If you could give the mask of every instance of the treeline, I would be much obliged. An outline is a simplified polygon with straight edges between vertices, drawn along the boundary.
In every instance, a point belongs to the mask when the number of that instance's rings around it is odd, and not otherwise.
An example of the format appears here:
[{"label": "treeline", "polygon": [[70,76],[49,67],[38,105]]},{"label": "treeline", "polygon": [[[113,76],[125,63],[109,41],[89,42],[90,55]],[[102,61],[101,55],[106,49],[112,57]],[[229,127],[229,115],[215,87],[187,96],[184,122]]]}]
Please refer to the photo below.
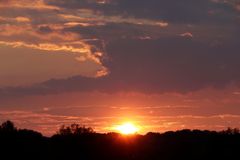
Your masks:
[{"label": "treeline", "polygon": [[12,121],[5,121],[0,126],[0,159],[22,159],[45,160],[60,160],[64,159],[69,160],[93,160],[97,159],[102,160],[153,160],[188,159],[194,160],[223,159],[235,159],[239,157],[240,145],[240,133],[239,129],[228,129],[220,132],[212,131],[189,130],[187,129],[173,132],[171,131],[164,133],[154,133],[150,132],[145,135],[138,135],[124,136],[117,133],[111,133],[103,134],[97,133],[90,127],[83,126],[78,124],[73,124],[69,126],[63,126],[51,137],[45,137],[40,133],[35,131],[23,129],[17,129]]}]

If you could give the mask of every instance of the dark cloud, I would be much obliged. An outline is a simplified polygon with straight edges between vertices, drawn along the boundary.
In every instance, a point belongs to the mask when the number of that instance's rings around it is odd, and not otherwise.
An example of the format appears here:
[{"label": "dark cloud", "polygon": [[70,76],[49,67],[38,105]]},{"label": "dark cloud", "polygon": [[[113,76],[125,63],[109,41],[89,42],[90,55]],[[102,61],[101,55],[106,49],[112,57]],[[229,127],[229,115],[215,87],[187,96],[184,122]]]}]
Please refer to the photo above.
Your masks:
[{"label": "dark cloud", "polygon": [[[180,91],[180,92],[196,90],[202,88],[210,86],[221,87],[233,81],[239,81],[240,75],[236,68],[240,68],[240,63],[236,60],[240,58],[239,53],[238,55],[239,50],[237,45],[229,44],[230,45],[225,44],[221,46],[210,46],[209,44],[187,39],[179,38],[163,38],[165,39],[142,41],[141,40],[135,41],[119,41],[115,43],[109,48],[109,52],[113,58],[114,63],[109,64],[109,68],[111,68],[113,79],[122,79],[132,86],[136,86],[136,89],[141,88],[144,90],[151,90],[159,92],[164,91]],[[145,88],[142,88],[146,84]]]},{"label": "dark cloud", "polygon": [[[50,80],[43,83],[34,85],[29,87],[7,88],[0,90],[0,97],[4,97],[22,95],[45,94],[72,91],[100,91],[104,92],[135,91],[151,93],[179,92],[183,93],[199,90],[207,87],[222,88],[232,83],[239,83],[240,79],[239,69],[240,65],[239,61],[240,57],[239,38],[240,32],[239,27],[239,13],[235,8],[233,3],[209,0],[186,0],[182,1],[170,0],[111,0],[104,4],[100,4],[93,0],[47,0],[48,5],[60,7],[62,9],[53,13],[57,15],[45,17],[48,24],[59,24],[71,22],[68,18],[64,19],[59,18],[59,14],[67,15],[71,15],[76,25],[71,26],[61,25],[59,33],[74,33],[89,43],[97,47],[93,49],[106,52],[105,57],[101,57],[101,61],[109,70],[110,74],[104,77],[98,78],[91,78],[79,76],[63,79]],[[51,33],[52,29],[48,25],[40,26],[37,30],[42,33]],[[171,24],[166,27],[161,27],[153,25],[159,20],[163,20]],[[42,22],[45,16],[39,16],[39,18],[32,18],[34,23]],[[83,9],[79,15],[74,13],[80,11],[77,9]],[[138,25],[138,21],[146,23]],[[89,13],[87,9],[94,10]],[[102,22],[100,26],[96,24]],[[188,37],[184,36],[187,32]],[[85,22],[85,26],[81,23]]]},{"label": "dark cloud", "polygon": [[38,29],[39,32],[44,34],[47,33],[45,34],[51,33],[54,31],[48,26],[40,26]]},{"label": "dark cloud", "polygon": [[240,79],[240,75],[238,69],[240,65],[239,61],[240,57],[238,44],[236,43],[213,46],[209,44],[182,37],[174,37],[170,38],[167,38],[155,40],[130,40],[122,39],[113,41],[107,45],[107,52],[109,57],[104,64],[108,67],[112,74],[102,78],[74,77],[63,80],[51,80],[29,88],[13,88],[4,90],[1,90],[1,95],[12,94],[18,95],[25,94],[29,95],[40,94],[59,93],[69,91],[98,91],[112,93],[110,92],[127,91],[135,91],[149,93],[154,93],[177,92],[185,93],[198,90],[206,87],[223,88],[232,83],[239,83]]},{"label": "dark cloud", "polygon": [[83,1],[76,0],[72,0],[68,1],[64,0],[48,0],[47,2],[52,5],[55,5],[67,9],[92,9],[97,12],[101,12],[106,15],[120,15],[124,17],[128,17],[130,16],[138,18],[157,19],[169,21],[173,23],[192,23],[196,24],[203,23],[221,23],[225,22],[229,23],[236,19],[236,14],[240,15],[239,14],[234,5],[230,2],[220,3],[220,1],[208,0],[185,0],[181,1],[171,0],[118,0],[112,0],[105,4],[100,4],[95,0],[81,0]]}]

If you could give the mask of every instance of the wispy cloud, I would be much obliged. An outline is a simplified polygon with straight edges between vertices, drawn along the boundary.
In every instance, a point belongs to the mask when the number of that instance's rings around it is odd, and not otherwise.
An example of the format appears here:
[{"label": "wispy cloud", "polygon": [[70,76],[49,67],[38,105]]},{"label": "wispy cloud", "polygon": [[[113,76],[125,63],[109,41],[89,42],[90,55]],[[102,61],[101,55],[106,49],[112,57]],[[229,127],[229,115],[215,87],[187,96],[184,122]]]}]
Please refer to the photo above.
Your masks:
[{"label": "wispy cloud", "polygon": [[92,54],[91,51],[91,46],[81,41],[77,42],[74,42],[74,44],[78,44],[79,46],[80,47],[76,48],[72,46],[71,47],[71,43],[67,44],[59,44],[44,43],[34,44],[30,44],[23,42],[10,42],[0,41],[0,44],[15,47],[25,47],[29,48],[42,50],[49,51],[64,51],[69,52],[74,54],[79,53],[80,53],[80,56],[75,58],[78,60],[82,59],[81,56],[85,57],[88,59],[92,60],[97,63],[100,64],[101,64],[100,60],[96,57],[99,56],[101,56],[101,53]]},{"label": "wispy cloud", "polygon": [[84,26],[97,25],[103,25],[106,23],[125,23],[137,25],[145,25],[161,27],[166,27],[170,24],[168,22],[162,21],[153,20],[136,18],[132,17],[113,16],[107,16],[100,14],[96,14],[94,11],[90,10],[77,10],[79,11],[75,14],[59,14],[59,16],[70,22],[71,25],[76,24],[74,25],[81,24],[87,24]]},{"label": "wispy cloud", "polygon": [[[77,123],[93,127],[96,131],[101,132],[110,132],[115,131],[113,128],[114,125],[124,122],[125,118],[123,117],[104,117],[106,116],[98,117],[90,117],[68,116],[58,115],[54,114],[42,113],[26,111],[0,111],[1,118],[0,119],[1,122],[10,119],[15,122],[18,127],[33,129],[42,132],[46,135],[50,135],[54,134],[58,130],[61,125],[68,125],[73,123]],[[218,130],[222,130],[226,129],[230,125],[237,127],[239,125],[240,115],[221,115],[203,116],[199,116],[184,115],[180,116],[156,116],[158,117],[150,116],[136,116],[132,117],[132,121],[139,125],[141,129],[141,133],[143,134],[149,131],[164,132],[169,130],[190,129],[203,129]],[[206,121],[211,121],[211,123],[206,123]],[[231,123],[227,122],[231,121]]]},{"label": "wispy cloud", "polygon": [[0,4],[0,8],[12,8],[29,9],[41,9],[54,10],[58,10],[59,8],[55,6],[48,5],[43,1],[45,0],[8,0],[4,1],[1,1]]},{"label": "wispy cloud", "polygon": [[192,33],[188,32],[186,32],[179,35],[183,37],[188,37],[193,38],[194,37]]}]

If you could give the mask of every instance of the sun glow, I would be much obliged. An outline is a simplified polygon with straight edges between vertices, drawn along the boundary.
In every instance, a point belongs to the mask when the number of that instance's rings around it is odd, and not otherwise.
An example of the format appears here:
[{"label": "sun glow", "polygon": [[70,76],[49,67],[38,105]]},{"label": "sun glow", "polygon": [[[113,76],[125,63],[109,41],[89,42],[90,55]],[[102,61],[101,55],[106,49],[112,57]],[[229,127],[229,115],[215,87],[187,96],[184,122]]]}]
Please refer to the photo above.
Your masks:
[{"label": "sun glow", "polygon": [[133,124],[129,122],[127,123],[125,123],[121,125],[118,126],[117,125],[115,129],[122,134],[127,135],[134,134],[138,132],[139,130],[139,128]]}]

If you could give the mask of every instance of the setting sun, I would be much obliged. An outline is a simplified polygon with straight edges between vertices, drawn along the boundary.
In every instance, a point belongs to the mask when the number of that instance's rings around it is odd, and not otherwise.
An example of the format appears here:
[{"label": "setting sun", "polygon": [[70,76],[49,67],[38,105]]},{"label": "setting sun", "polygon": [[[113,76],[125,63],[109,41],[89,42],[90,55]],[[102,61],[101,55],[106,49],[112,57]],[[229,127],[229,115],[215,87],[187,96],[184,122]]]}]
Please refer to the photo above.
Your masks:
[{"label": "setting sun", "polygon": [[139,128],[133,124],[129,122],[127,123],[125,123],[116,127],[116,130],[122,134],[126,135],[133,134],[134,134],[139,131]]}]

